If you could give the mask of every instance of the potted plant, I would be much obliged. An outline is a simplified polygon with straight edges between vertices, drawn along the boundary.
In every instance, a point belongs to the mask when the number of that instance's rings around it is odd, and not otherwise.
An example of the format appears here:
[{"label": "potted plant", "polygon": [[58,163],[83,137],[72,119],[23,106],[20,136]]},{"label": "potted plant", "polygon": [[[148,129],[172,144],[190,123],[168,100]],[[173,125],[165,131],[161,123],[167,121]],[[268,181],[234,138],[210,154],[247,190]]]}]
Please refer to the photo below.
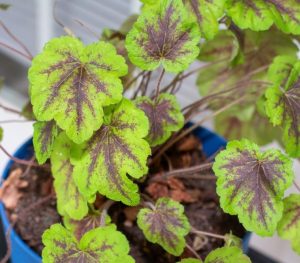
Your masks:
[{"label": "potted plant", "polygon": [[[300,195],[294,194],[284,198],[284,194],[293,182],[292,159],[300,156],[299,137],[300,63],[297,59],[296,35],[300,33],[300,11],[296,2],[264,1],[250,4],[243,1],[143,0],[141,15],[129,18],[119,31],[105,30],[100,40],[86,46],[67,28],[68,35],[50,40],[42,52],[33,59],[28,73],[30,101],[35,119],[33,139],[34,153],[30,153],[31,142],[26,143],[13,159],[15,163],[3,184],[1,195],[3,202],[15,191],[14,209],[7,209],[10,219],[22,237],[37,251],[41,252],[43,262],[143,262],[251,262],[243,252],[240,239],[248,230],[262,236],[271,236],[277,231],[282,238],[290,240],[295,251],[299,253]],[[197,81],[202,98],[183,108],[179,105],[176,94],[179,89],[189,88],[181,85],[182,81],[194,73],[199,73]],[[227,138],[232,139],[223,150],[218,148],[226,144],[208,131],[198,127],[209,118],[214,118],[217,130]],[[277,138],[285,148],[285,153],[274,149],[262,152],[259,147]],[[162,85],[165,72],[176,74],[170,83]],[[206,62],[198,68],[184,72],[196,60]],[[215,155],[206,156],[208,143]],[[214,112],[209,116],[202,114],[208,108]],[[200,121],[191,122],[195,116],[200,116]]]}]

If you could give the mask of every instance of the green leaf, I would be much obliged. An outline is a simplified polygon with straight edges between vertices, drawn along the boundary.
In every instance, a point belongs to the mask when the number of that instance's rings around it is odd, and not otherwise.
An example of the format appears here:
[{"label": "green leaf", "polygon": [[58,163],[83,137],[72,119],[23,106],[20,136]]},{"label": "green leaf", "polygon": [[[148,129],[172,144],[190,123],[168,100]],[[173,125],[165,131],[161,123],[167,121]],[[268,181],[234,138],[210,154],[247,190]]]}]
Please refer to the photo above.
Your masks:
[{"label": "green leaf", "polygon": [[228,0],[227,3],[227,13],[232,19],[236,25],[243,29],[249,28],[255,31],[260,31],[269,29],[274,22],[284,33],[300,34],[300,6],[298,0],[287,0],[283,1],[279,0],[269,0],[265,1],[261,0]]},{"label": "green leaf", "polygon": [[234,235],[230,232],[230,233],[224,235],[225,237],[225,242],[224,246],[231,247],[237,247],[242,249],[242,239]]},{"label": "green leaf", "polygon": [[0,10],[1,10],[5,11],[9,9],[11,5],[10,4],[0,3]]},{"label": "green leaf", "polygon": [[122,99],[122,85],[119,77],[124,76],[127,72],[127,67],[124,58],[116,54],[116,50],[111,44],[103,42],[99,42],[86,46],[79,40],[68,36],[53,39],[46,44],[43,52],[34,58],[29,73],[30,89],[31,101],[33,105],[33,110],[36,117],[39,121],[49,121],[54,119],[60,128],[66,131],[67,135],[76,143],[82,143],[91,137],[94,131],[99,129],[103,122],[103,107],[117,103]]},{"label": "green leaf", "polygon": [[292,161],[278,150],[271,149],[262,153],[257,145],[247,140],[233,141],[229,142],[225,150],[219,153],[216,158],[213,169],[217,177],[217,192],[220,197],[220,205],[225,212],[234,215],[238,215],[239,220],[247,230],[252,231],[261,236],[271,236],[274,232],[278,222],[282,216],[283,206],[282,198],[286,189],[291,185],[293,178]]},{"label": "green leaf", "polygon": [[104,227],[94,229],[88,232],[78,241],[76,239],[71,232],[59,224],[55,224],[45,231],[42,238],[45,246],[42,252],[43,263],[71,262],[108,263],[116,263],[120,262],[129,263],[133,263],[134,261],[132,257],[128,255],[129,251],[129,244],[125,237],[121,232],[117,231],[115,225],[111,225]]},{"label": "green leaf", "polygon": [[219,60],[224,60],[231,61],[238,55],[239,49],[239,43],[237,37],[229,30],[220,30],[217,35],[211,40],[206,41],[201,47],[199,58],[201,61],[205,61],[212,62]]},{"label": "green leaf", "polygon": [[177,263],[203,263],[203,261],[199,259],[191,258],[187,258],[183,259]]},{"label": "green leaf", "polygon": [[218,19],[222,17],[224,13],[225,5],[226,0],[183,0],[184,3],[193,19],[197,22],[200,28],[202,35],[207,39],[213,39],[219,30],[219,26]]},{"label": "green leaf", "polygon": [[278,225],[277,230],[280,237],[291,241],[294,251],[298,253],[300,256],[300,195],[295,194],[291,194],[291,195],[284,199],[284,207],[283,216]]},{"label": "green leaf", "polygon": [[269,78],[273,83],[273,85],[269,87],[265,94],[266,98],[266,112],[270,120],[273,124],[284,128],[283,135],[283,142],[288,154],[293,157],[300,157],[300,78],[300,61],[296,62],[297,60],[292,57],[276,57],[269,71]]},{"label": "green leaf", "polygon": [[74,171],[74,167],[70,161],[70,152],[73,144],[71,140],[70,140],[63,131],[56,139],[54,144],[52,153],[51,158],[51,164],[52,174],[54,178],[54,186],[57,198],[57,208],[59,213],[64,216],[66,215],[73,219],[81,220],[88,212],[88,199],[83,196],[79,191],[74,181],[73,175]]},{"label": "green leaf", "polygon": [[[85,217],[80,220],[75,220],[67,216],[64,216],[63,221],[66,228],[72,231],[77,240],[81,239],[85,233],[93,229],[100,227],[102,222],[101,221],[101,213],[98,211],[90,211]],[[111,221],[110,217],[107,214],[105,222],[108,225]]]},{"label": "green leaf", "polygon": [[41,164],[45,163],[52,153],[54,141],[58,134],[58,128],[55,122],[53,121],[43,122],[39,121],[35,123],[34,124],[33,142],[35,153],[35,155],[39,164]]},{"label": "green leaf", "polygon": [[136,179],[141,177],[148,172],[147,159],[151,152],[149,144],[143,138],[147,136],[149,128],[148,120],[144,113],[139,109],[129,100],[123,99],[121,103],[116,106],[109,109],[111,112],[106,114],[107,117],[104,124],[92,137],[83,150],[81,157],[74,160],[75,167],[74,176],[77,185],[82,193],[87,197],[94,195],[97,191],[110,199],[117,201],[121,201],[128,205],[137,205],[139,201],[138,187],[128,177],[128,175]]},{"label": "green leaf", "polygon": [[168,198],[159,198],[152,209],[144,208],[139,211],[137,218],[137,223],[139,227],[143,232],[147,240],[153,243],[156,243],[163,247],[167,252],[173,255],[177,256],[181,255],[184,249],[185,245],[185,236],[189,233],[190,229],[190,225],[186,216],[184,213],[184,207],[179,203]]},{"label": "green leaf", "polygon": [[21,111],[21,115],[27,119],[30,120],[34,120],[36,119],[33,112],[33,108],[31,103],[29,100],[23,107]]},{"label": "green leaf", "polygon": [[181,0],[162,0],[157,4],[144,9],[132,29],[128,34],[126,40],[126,47],[128,51],[129,57],[132,63],[144,70],[154,70],[162,65],[166,71],[177,73],[186,69],[194,60],[197,56],[199,52],[198,44],[200,39],[200,33],[196,24],[191,22]]},{"label": "green leaf", "polygon": [[163,93],[158,96],[157,101],[156,99],[152,100],[148,97],[139,97],[136,101],[137,107],[144,111],[149,120],[150,126],[149,134],[146,138],[151,146],[156,146],[161,144],[165,142],[171,135],[171,133],[179,130],[183,127],[184,123],[184,117],[181,111],[180,106],[175,96],[167,93]]},{"label": "green leaf", "polygon": [[3,139],[3,129],[0,125],[0,143]]},{"label": "green leaf", "polygon": [[251,261],[248,256],[244,255],[243,252],[240,248],[236,247],[232,246],[234,247],[226,247],[218,248],[209,253],[204,262],[205,263],[231,263],[251,263]]}]

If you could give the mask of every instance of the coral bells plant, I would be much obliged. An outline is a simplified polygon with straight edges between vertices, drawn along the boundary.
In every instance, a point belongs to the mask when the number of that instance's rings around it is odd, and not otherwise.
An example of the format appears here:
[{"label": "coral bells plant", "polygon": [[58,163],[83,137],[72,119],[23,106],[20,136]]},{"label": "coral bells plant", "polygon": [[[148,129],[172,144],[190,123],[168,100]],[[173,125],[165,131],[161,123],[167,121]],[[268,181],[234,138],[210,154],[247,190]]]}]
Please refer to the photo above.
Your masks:
[{"label": "coral bells plant", "polygon": [[[134,209],[133,218],[129,223],[137,225],[146,240],[163,248],[170,262],[250,262],[249,258],[243,254],[240,239],[231,233],[221,235],[208,229],[200,230],[198,225],[194,225],[185,211],[185,199],[180,199],[177,194],[153,195],[146,191],[153,182],[161,181],[181,185],[191,176],[198,181],[206,180],[205,174],[210,172],[208,180],[215,181],[220,206],[225,213],[235,216],[246,230],[262,236],[271,236],[278,232],[279,236],[290,241],[295,252],[300,253],[300,193],[285,197],[285,192],[293,184],[292,158],[300,157],[300,63],[297,57],[300,28],[300,3],[296,0],[283,1],[277,0],[260,1],[224,0],[143,0],[140,16],[131,16],[119,30],[106,29],[98,40],[86,46],[73,34],[53,39],[48,42],[41,53],[34,57],[28,75],[30,100],[35,120],[33,142],[37,163],[13,159],[23,165],[46,167],[50,165],[58,213],[62,222],[51,225],[42,235],[43,249],[42,254],[43,262],[133,262],[137,260],[131,252],[130,243],[111,211],[118,209]],[[198,127],[210,117],[214,120],[216,131],[230,140],[227,147],[203,163],[186,167],[162,169],[170,159],[170,149],[174,149]],[[183,108],[178,104],[177,92],[188,88],[183,80],[194,74],[198,74],[197,83],[202,98]],[[187,240],[187,236],[191,233],[199,239],[222,239],[221,245],[203,258]],[[275,140],[279,141],[286,152],[273,149],[261,151],[260,146]],[[165,73],[173,74],[173,79],[169,83],[165,83]],[[186,194],[184,186],[180,186],[181,195]],[[196,115],[200,121],[191,122]],[[210,109],[211,115],[202,113]],[[194,61],[195,67],[188,69]]]}]

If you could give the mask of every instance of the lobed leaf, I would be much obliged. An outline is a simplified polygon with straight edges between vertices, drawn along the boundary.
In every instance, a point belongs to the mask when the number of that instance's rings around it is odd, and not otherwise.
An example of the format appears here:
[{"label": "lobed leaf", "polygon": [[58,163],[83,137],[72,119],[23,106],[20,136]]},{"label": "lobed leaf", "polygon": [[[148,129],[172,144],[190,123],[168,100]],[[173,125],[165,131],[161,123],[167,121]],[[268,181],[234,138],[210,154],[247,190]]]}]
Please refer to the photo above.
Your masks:
[{"label": "lobed leaf", "polygon": [[285,33],[300,34],[300,6],[298,0],[249,0],[246,1],[242,0],[228,0],[227,3],[227,13],[232,19],[236,25],[243,29],[247,29],[248,28],[255,31],[261,31],[269,29],[273,23]]},{"label": "lobed leaf", "polygon": [[126,41],[126,46],[130,60],[134,64],[144,70],[154,70],[162,65],[166,71],[176,73],[185,70],[194,60],[197,56],[199,52],[198,44],[200,39],[200,33],[196,23],[191,22],[181,0],[161,0],[160,2],[142,10],[142,13],[127,36]]},{"label": "lobed leaf", "polygon": [[277,228],[278,233],[281,238],[286,239],[291,241],[294,251],[298,253],[300,256],[300,195],[295,194],[291,194],[291,195],[284,199],[284,207],[283,216],[278,225]]},{"label": "lobed leaf", "polygon": [[56,136],[57,138],[58,132],[58,128],[54,120],[50,121],[38,121],[33,125],[34,129],[33,138],[33,142],[35,153],[35,155],[39,164],[41,164],[45,163],[50,156],[53,150],[53,146]]},{"label": "lobed leaf", "polygon": [[134,261],[132,257],[128,255],[129,251],[129,244],[125,237],[121,232],[117,231],[115,225],[111,225],[104,227],[94,229],[84,234],[78,242],[71,232],[59,224],[54,224],[50,228],[44,232],[42,239],[45,246],[42,252],[43,263],[54,263],[63,262],[67,263],[80,262],[99,263],[97,262],[106,263],[116,263],[120,262],[129,263],[133,263]]},{"label": "lobed leaf", "polygon": [[167,93],[161,93],[157,99],[152,100],[148,97],[145,96],[137,98],[136,103],[137,107],[144,111],[149,120],[150,128],[148,135],[146,138],[151,146],[155,146],[159,145],[163,143],[170,137],[172,132],[177,131],[183,127],[184,123],[184,117],[181,111],[180,106],[175,96]]},{"label": "lobed leaf", "polygon": [[75,165],[74,176],[76,183],[80,190],[87,198],[93,195],[97,192],[115,201],[121,201],[128,205],[135,205],[139,203],[138,187],[128,176],[135,178],[139,178],[147,173],[147,158],[151,152],[149,144],[143,138],[147,136],[149,127],[147,118],[143,112],[139,109],[129,100],[124,99],[118,105],[107,110],[105,121],[100,130],[97,131],[84,147],[79,158],[72,158]]},{"label": "lobed leaf", "polygon": [[261,236],[271,236],[274,232],[278,222],[282,216],[283,206],[282,198],[286,189],[291,185],[293,178],[292,161],[278,150],[269,150],[262,153],[256,144],[244,139],[240,141],[233,141],[229,142],[225,150],[219,153],[216,158],[213,169],[217,177],[217,192],[220,197],[220,205],[225,212],[234,215],[238,215],[239,220],[247,230],[252,231]]},{"label": "lobed leaf", "polygon": [[222,60],[231,62],[238,54],[239,52],[239,43],[237,38],[234,33],[229,30],[220,30],[212,40],[209,40],[203,43],[199,56],[199,60],[204,61],[212,62]]},{"label": "lobed leaf", "polygon": [[300,61],[297,62],[296,58],[283,56],[275,58],[275,59],[269,71],[269,78],[274,84],[268,88],[265,94],[266,98],[266,112],[271,122],[275,125],[283,126],[283,142],[288,154],[293,157],[300,157],[300,78]]},{"label": "lobed leaf", "polygon": [[183,0],[183,4],[184,3],[193,19],[198,23],[200,30],[203,36],[207,39],[213,39],[218,32],[219,28],[219,24],[218,19],[222,17],[224,13],[225,5],[226,0]]},{"label": "lobed leaf", "polygon": [[70,152],[73,145],[72,141],[68,138],[63,131],[57,138],[53,146],[53,150],[51,156],[51,166],[52,174],[54,178],[54,186],[56,194],[57,200],[57,209],[60,214],[64,216],[68,216],[73,219],[82,219],[88,212],[88,199],[83,196],[76,185],[73,177],[74,171],[74,167],[70,161]]},{"label": "lobed leaf", "polygon": [[36,117],[39,121],[49,121],[54,119],[60,128],[66,131],[67,135],[76,143],[81,143],[91,137],[94,131],[99,129],[103,121],[103,107],[117,103],[122,99],[122,85],[119,77],[124,76],[127,72],[127,67],[123,58],[116,54],[115,48],[110,44],[103,42],[94,43],[85,47],[80,40],[67,36],[53,39],[46,44],[42,53],[38,55],[33,59],[29,74],[31,101],[33,105],[33,110]]},{"label": "lobed leaf", "polygon": [[241,249],[237,247],[231,246],[233,247],[226,247],[218,248],[209,253],[204,262],[205,263],[218,263],[216,262],[225,263],[251,263],[251,261],[249,257],[245,255]]},{"label": "lobed leaf", "polygon": [[179,203],[168,198],[161,198],[157,200],[157,201],[153,209],[144,208],[139,211],[137,218],[137,223],[139,227],[143,232],[147,240],[153,243],[157,243],[163,247],[166,251],[173,255],[177,256],[181,255],[184,249],[185,245],[185,236],[189,233],[190,229],[190,225],[187,218],[184,213],[184,207]]}]

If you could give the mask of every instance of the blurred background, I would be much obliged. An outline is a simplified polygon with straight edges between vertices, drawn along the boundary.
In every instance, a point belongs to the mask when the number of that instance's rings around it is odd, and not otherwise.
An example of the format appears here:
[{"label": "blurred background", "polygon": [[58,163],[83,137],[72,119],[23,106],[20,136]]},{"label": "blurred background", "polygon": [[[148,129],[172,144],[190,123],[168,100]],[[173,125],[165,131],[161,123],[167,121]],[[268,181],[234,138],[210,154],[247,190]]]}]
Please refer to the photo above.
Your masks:
[{"label": "blurred background", "polygon": [[[45,42],[54,37],[64,34],[63,26],[67,27],[86,43],[90,43],[94,41],[100,36],[103,29],[108,28],[117,29],[128,16],[139,11],[140,3],[135,0],[62,0],[58,1],[50,0],[6,0],[2,2],[12,5],[6,12],[0,12],[0,20],[4,22],[8,29],[23,42],[33,55],[35,55],[40,52]],[[4,84],[0,92],[0,103],[16,109],[20,109],[28,102],[28,93],[27,72],[30,62],[21,56],[1,46],[0,47],[0,76],[4,77]],[[300,262],[300,258],[291,250],[289,242],[281,240],[277,237],[267,238],[258,237],[253,234],[250,242],[253,254],[255,258],[252,262],[265,262],[295,263]],[[15,120],[19,118],[14,115],[0,109],[0,121],[7,121],[8,123],[2,125],[4,129],[4,135],[3,146],[12,153],[27,139],[32,136],[32,122],[16,123],[10,123],[10,120]],[[195,83],[195,77],[191,77],[184,82],[185,88],[183,88],[179,94],[179,98],[180,102],[183,106],[192,101],[196,100],[199,96]],[[0,27],[0,41],[7,44],[19,50],[19,46]],[[0,152],[0,170],[1,172],[7,160],[6,156]],[[300,167],[298,162],[295,162],[295,170],[297,174],[297,181],[300,185]],[[213,129],[210,121],[204,125]],[[272,143],[271,147],[280,147]],[[296,191],[293,187],[290,192]],[[263,255],[258,254],[254,251],[257,251]]]}]

